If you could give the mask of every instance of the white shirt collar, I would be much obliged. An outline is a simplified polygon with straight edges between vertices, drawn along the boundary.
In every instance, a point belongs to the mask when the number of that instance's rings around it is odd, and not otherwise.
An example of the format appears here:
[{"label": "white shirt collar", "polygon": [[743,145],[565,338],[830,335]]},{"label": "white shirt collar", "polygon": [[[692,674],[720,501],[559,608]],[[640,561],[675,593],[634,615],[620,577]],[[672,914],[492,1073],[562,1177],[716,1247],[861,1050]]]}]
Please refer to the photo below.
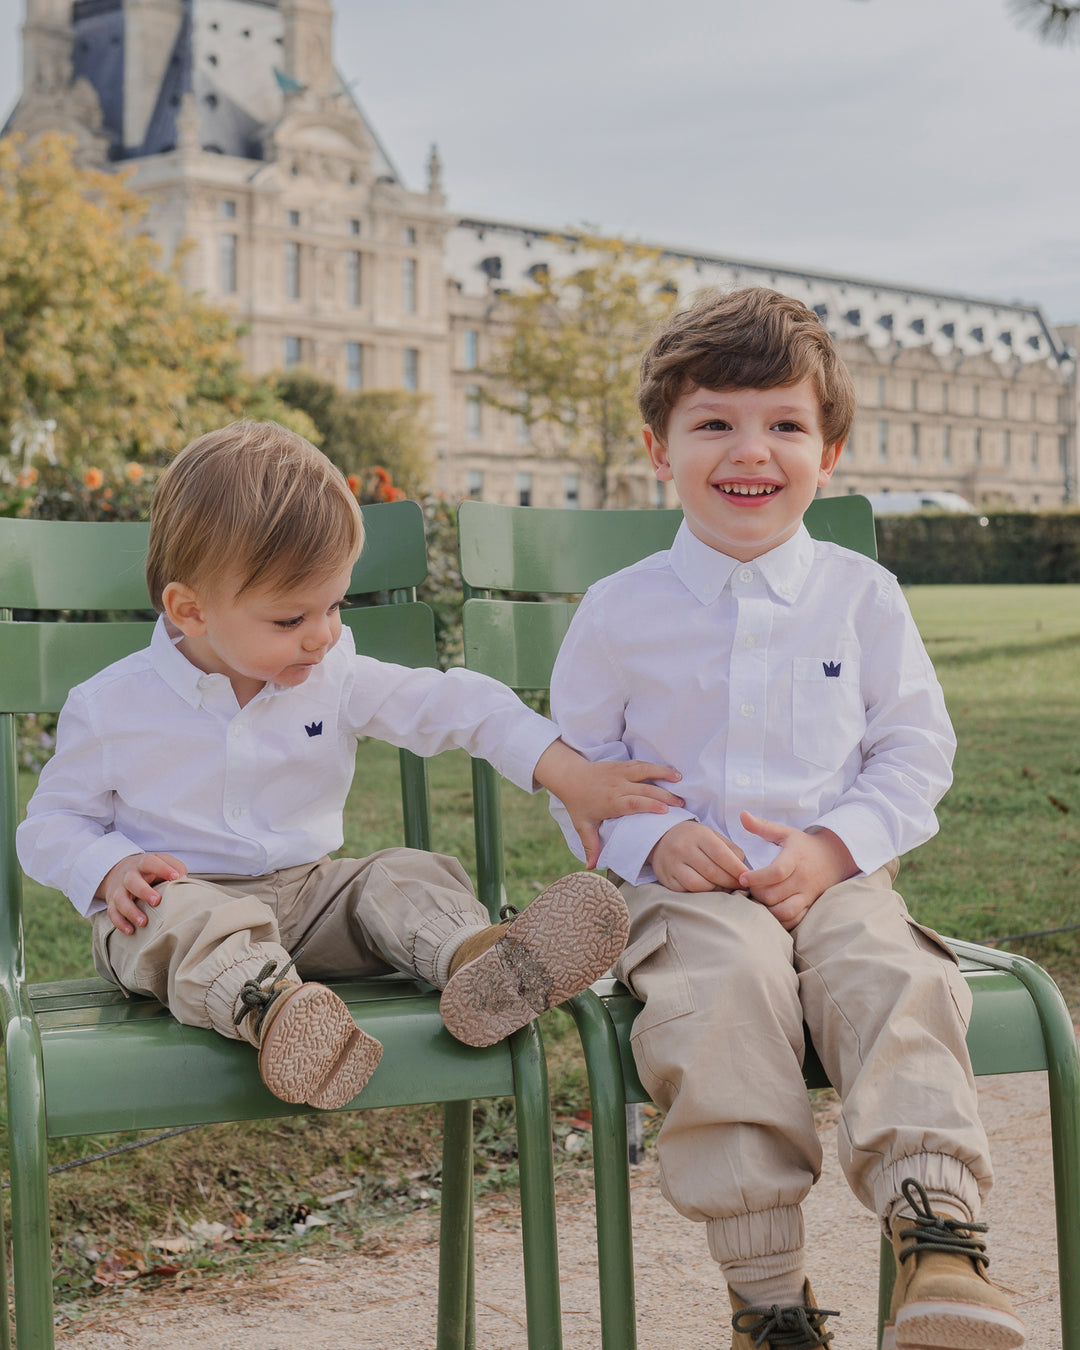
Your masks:
[{"label": "white shirt collar", "polygon": [[680,526],[669,555],[673,572],[703,606],[713,603],[737,571],[752,569],[759,571],[775,598],[789,605],[795,601],[810,571],[813,560],[813,542],[805,526],[801,525],[789,540],[748,563],[744,563],[707,545],[695,536],[685,520]]}]

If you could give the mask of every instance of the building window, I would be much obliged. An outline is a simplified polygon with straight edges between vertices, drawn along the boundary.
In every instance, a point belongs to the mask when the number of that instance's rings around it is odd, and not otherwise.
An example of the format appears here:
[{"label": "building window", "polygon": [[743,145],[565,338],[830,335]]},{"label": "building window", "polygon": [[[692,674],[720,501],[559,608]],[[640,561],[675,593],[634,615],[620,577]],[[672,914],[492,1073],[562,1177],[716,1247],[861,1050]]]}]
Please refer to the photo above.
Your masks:
[{"label": "building window", "polygon": [[1005,419],[1009,414],[1009,409],[1008,390],[1004,386],[1001,390],[1001,416]]},{"label": "building window", "polygon": [[1060,467],[1063,471],[1067,469],[1068,463],[1068,439],[1067,435],[1060,435],[1058,439],[1059,441],[1059,463]]},{"label": "building window", "polygon": [[1002,462],[1005,467],[1011,466],[1011,431],[1007,429],[1002,432]]},{"label": "building window", "polygon": [[417,310],[417,261],[413,258],[404,258],[402,262],[402,309],[405,314],[415,314]]},{"label": "building window", "polygon": [[360,235],[361,231],[361,223],[359,219],[355,218],[351,218],[348,223],[348,230],[351,235],[356,236]]},{"label": "building window", "polygon": [[580,505],[580,488],[579,475],[575,473],[564,474],[564,507],[570,509],[578,509]]},{"label": "building window", "polygon": [[521,411],[514,415],[514,424],[515,438],[518,444],[525,445],[530,444],[531,436],[530,425],[527,414],[529,406],[529,399],[527,394],[523,392],[519,394],[518,401]]},{"label": "building window", "polygon": [[346,388],[351,391],[356,391],[363,388],[363,348],[360,342],[350,341],[345,344],[346,348]]},{"label": "building window", "polygon": [[463,337],[463,363],[465,369],[471,371],[478,368],[478,333],[476,329],[469,328],[464,330]]},{"label": "building window", "polygon": [[483,491],[483,471],[472,469],[467,471],[466,478],[466,486],[467,494],[470,499],[478,499],[482,497]]},{"label": "building window", "polygon": [[919,424],[912,424],[911,429],[911,459],[912,463],[918,463],[920,459],[920,429]]},{"label": "building window", "polygon": [[879,420],[877,424],[878,454],[879,461],[883,463],[887,462],[888,458],[888,439],[889,425],[886,420]]},{"label": "building window", "polygon": [[911,381],[911,405],[912,409],[918,409],[918,380],[913,378]]},{"label": "building window", "polygon": [[978,385],[974,385],[972,391],[972,411],[973,415],[978,415],[980,410],[980,389]]},{"label": "building window", "polygon": [[295,367],[301,363],[301,340],[299,336],[287,335],[284,339],[284,363],[286,368]]},{"label": "building window", "polygon": [[417,236],[415,228],[411,226],[406,226],[403,231],[403,240],[406,245],[415,245],[417,241]]},{"label": "building window", "polygon": [[346,300],[349,305],[355,307],[361,304],[362,271],[361,254],[355,250],[350,250],[346,256]]},{"label": "building window", "polygon": [[666,490],[664,481],[656,480],[654,483],[654,500],[653,504],[655,509],[664,509],[666,506]]},{"label": "building window", "polygon": [[951,426],[946,425],[943,429],[942,436],[942,461],[945,466],[950,466],[952,463],[952,439],[951,434],[952,430]]},{"label": "building window", "polygon": [[288,240],[284,246],[284,278],[285,296],[289,299],[298,299],[300,295],[300,244],[294,240]]},{"label": "building window", "polygon": [[234,234],[222,234],[220,238],[220,290],[224,293],[235,293],[237,289],[237,255],[238,237]]},{"label": "building window", "polygon": [[236,201],[232,199],[226,199],[221,202],[221,214],[223,218],[230,219],[235,219],[237,214],[237,208]]},{"label": "building window", "polygon": [[879,407],[885,407],[886,381],[883,375],[877,376],[877,401]]},{"label": "building window", "polygon": [[286,214],[287,225],[292,228],[300,226],[300,212],[297,210],[289,210]]},{"label": "building window", "polygon": [[974,462],[979,465],[982,460],[982,434],[981,429],[976,428],[974,432]]},{"label": "building window", "polygon": [[414,348],[405,348],[403,354],[403,383],[406,390],[414,392],[419,389],[419,350]]},{"label": "building window", "polygon": [[946,413],[949,409],[949,386],[948,382],[943,382],[941,388],[941,411]]},{"label": "building window", "polygon": [[1037,433],[1032,433],[1031,438],[1031,466],[1038,469],[1039,463],[1039,437]]},{"label": "building window", "polygon": [[531,506],[532,490],[532,475],[528,473],[518,473],[516,481],[517,489],[518,506]]},{"label": "building window", "polygon": [[474,384],[466,386],[465,392],[465,430],[468,437],[475,439],[481,437],[481,392],[479,386]]},{"label": "building window", "polygon": [[1033,390],[1030,394],[1030,420],[1033,422],[1037,420],[1038,413],[1037,402],[1037,395]]}]

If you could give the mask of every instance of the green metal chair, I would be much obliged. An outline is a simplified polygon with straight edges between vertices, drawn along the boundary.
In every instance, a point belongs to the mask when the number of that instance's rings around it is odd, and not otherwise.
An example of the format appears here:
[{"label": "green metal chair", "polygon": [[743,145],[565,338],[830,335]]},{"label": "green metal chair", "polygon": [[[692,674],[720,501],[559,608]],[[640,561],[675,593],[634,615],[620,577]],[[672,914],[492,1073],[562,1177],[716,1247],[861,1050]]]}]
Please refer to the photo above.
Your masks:
[{"label": "green metal chair", "polygon": [[[460,557],[466,596],[463,618],[466,666],[487,672],[519,690],[547,689],[555,656],[577,603],[574,597],[603,576],[670,545],[683,515],[678,511],[579,511],[510,507],[464,501],[459,510]],[[1045,1070],[1049,1081],[1063,1350],[1080,1350],[1080,1058],[1069,1012],[1052,978],[1031,960],[965,942],[952,942],[975,998],[968,1042],[976,1075]],[[636,1343],[626,1140],[625,1103],[648,1101],[634,1065],[628,1034],[640,1005],[623,986],[606,979],[571,1002],[583,1043],[592,1099],[598,1254],[603,1350],[632,1350]],[[491,905],[503,891],[502,838],[497,779],[488,765],[473,764],[480,894]],[[815,500],[805,518],[810,533],[876,557],[873,516],[864,497]],[[882,1241],[879,1283],[879,1330],[888,1310],[895,1274],[891,1245]],[[828,1085],[819,1061],[808,1044],[805,1072],[809,1088]]]},{"label": "green metal chair", "polygon": [[[177,1022],[155,1000],[131,998],[97,978],[27,985],[23,944],[24,911],[13,839],[17,821],[15,715],[59,709],[71,685],[148,641],[152,625],[129,614],[149,607],[142,569],[148,531],[144,525],[46,522],[3,519],[0,523],[0,777],[4,826],[0,832],[0,1015],[5,1037],[16,1347],[20,1350],[50,1350],[54,1346],[46,1140],[51,1138],[292,1115],[310,1109],[281,1102],[263,1087],[250,1047]],[[359,1024],[385,1044],[385,1055],[354,1109],[432,1102],[446,1103],[437,1350],[472,1350],[475,1344],[472,1285],[472,1099],[513,1095],[517,1109],[529,1350],[559,1350],[561,1340],[550,1122],[546,1070],[539,1033],[533,1026],[486,1050],[460,1045],[442,1027],[436,990],[402,975],[334,984]],[[353,574],[352,591],[370,603],[346,614],[360,650],[410,666],[435,664],[433,614],[415,599],[415,586],[427,575],[423,523],[417,503],[403,502],[366,508],[367,546]],[[403,751],[400,758],[405,844],[431,848],[425,761]],[[0,1231],[0,1285],[7,1300],[6,1244]],[[56,611],[78,611],[97,621],[59,622]],[[0,1346],[10,1350],[9,1320],[0,1317]],[[49,611],[21,622],[12,611]]]}]

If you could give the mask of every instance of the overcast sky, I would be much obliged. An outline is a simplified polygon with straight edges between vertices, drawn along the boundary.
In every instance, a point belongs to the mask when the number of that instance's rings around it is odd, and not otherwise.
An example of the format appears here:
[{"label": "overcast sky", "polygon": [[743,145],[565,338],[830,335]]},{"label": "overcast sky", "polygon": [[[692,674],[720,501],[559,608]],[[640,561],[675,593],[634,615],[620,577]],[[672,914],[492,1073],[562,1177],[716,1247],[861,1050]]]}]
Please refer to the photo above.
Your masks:
[{"label": "overcast sky", "polygon": [[[336,26],[337,62],[409,187],[423,188],[429,145],[438,143],[451,209],[551,227],[583,225],[678,247],[1042,305],[1051,322],[1080,321],[1080,47],[1048,48],[1014,24],[1002,0],[548,0],[542,5],[486,0],[338,0]],[[17,90],[17,50],[24,0],[0,0],[0,117],[12,106]]]}]

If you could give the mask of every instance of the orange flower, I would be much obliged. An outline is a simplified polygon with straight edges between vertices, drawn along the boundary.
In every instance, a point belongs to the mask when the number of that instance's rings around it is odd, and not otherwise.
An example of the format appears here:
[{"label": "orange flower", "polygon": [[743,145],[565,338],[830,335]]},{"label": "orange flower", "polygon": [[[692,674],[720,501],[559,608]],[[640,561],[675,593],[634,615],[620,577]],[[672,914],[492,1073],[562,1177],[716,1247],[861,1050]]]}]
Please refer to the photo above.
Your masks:
[{"label": "orange flower", "polygon": [[125,468],[125,476],[129,483],[137,483],[144,475],[144,469],[142,465],[136,462],[129,462]]},{"label": "orange flower", "polygon": [[96,490],[102,486],[104,482],[104,475],[102,471],[95,467],[89,467],[83,475],[83,482],[86,487],[92,490]]},{"label": "orange flower", "polygon": [[32,485],[38,481],[38,471],[32,465],[24,468],[19,472],[17,480],[18,486],[24,488]]},{"label": "orange flower", "polygon": [[361,479],[357,474],[353,473],[348,475],[347,482],[349,489],[355,494],[359,493],[361,486]]}]

